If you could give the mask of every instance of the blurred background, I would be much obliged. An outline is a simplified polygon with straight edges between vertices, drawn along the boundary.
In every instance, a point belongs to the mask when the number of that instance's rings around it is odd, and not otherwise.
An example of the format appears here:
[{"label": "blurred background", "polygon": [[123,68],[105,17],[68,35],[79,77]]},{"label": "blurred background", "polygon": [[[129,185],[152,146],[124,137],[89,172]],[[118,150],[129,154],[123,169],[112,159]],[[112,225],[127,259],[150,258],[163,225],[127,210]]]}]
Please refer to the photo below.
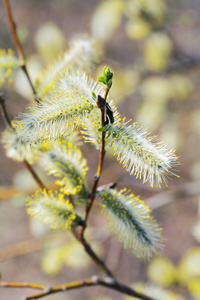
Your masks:
[{"label": "blurred background", "polygon": [[[99,63],[91,74],[95,79],[101,74],[104,65],[109,66],[114,72],[114,78],[110,96],[116,104],[122,116],[139,123],[168,144],[170,148],[175,148],[181,164],[174,172],[180,176],[169,181],[169,185],[160,189],[154,189],[131,176],[109,155],[106,160],[100,184],[117,181],[119,188],[128,187],[152,208],[154,216],[163,229],[163,235],[166,240],[161,257],[153,259],[150,263],[141,262],[122,247],[106,228],[105,220],[100,216],[98,204],[95,205],[90,223],[91,227],[87,233],[92,245],[110,268],[123,283],[130,285],[136,284],[139,289],[150,289],[155,299],[166,300],[200,299],[200,154],[200,103],[199,99],[200,85],[200,2],[196,0],[169,1],[165,0],[112,0],[108,1],[90,0],[62,0],[58,1],[48,0],[12,0],[10,2],[27,61],[27,66],[33,82],[42,69],[70,47],[70,41],[84,34],[95,37],[98,41]],[[0,273],[3,281],[35,282],[52,285],[83,279],[100,273],[69,233],[49,230],[39,222],[27,216],[25,202],[27,195],[31,194],[38,188],[25,166],[8,158],[1,144],[0,149]],[[22,71],[17,69],[11,76],[12,85],[7,82],[0,88],[5,94],[8,116],[12,119],[25,110],[33,99],[30,87]],[[115,292],[96,287],[52,295],[47,299],[74,299],[90,300],[130,299]],[[16,50],[11,34],[3,1],[0,1],[0,48]],[[88,180],[90,186],[97,166],[98,152],[87,144],[82,149],[89,165]],[[35,292],[30,290],[2,288],[0,292],[0,298],[12,300]],[[52,181],[38,165],[34,166],[44,183]],[[1,133],[6,127],[0,117]]]}]

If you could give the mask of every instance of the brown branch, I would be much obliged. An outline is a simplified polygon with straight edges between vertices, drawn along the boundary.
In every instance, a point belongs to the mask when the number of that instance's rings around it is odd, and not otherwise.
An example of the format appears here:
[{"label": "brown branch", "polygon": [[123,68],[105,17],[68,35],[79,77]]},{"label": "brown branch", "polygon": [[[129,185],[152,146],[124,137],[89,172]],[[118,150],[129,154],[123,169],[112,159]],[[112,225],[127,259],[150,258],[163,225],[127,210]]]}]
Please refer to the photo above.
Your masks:
[{"label": "brown branch", "polygon": [[97,276],[93,276],[92,278],[60,285],[51,287],[50,286],[32,283],[28,283],[6,282],[0,282],[0,287],[10,287],[27,288],[40,289],[44,291],[25,297],[24,296],[24,300],[38,299],[52,294],[60,292],[65,292],[74,289],[76,289],[89,286],[94,286],[99,285],[119,292],[139,299],[148,300],[153,300],[153,299],[141,293],[139,293],[132,289],[127,286],[121,284],[116,281],[109,278],[108,278],[104,280],[99,279]]},{"label": "brown branch", "polygon": [[[85,227],[84,225],[81,232],[81,236],[83,239],[85,229],[86,229],[88,217],[94,200],[96,195],[96,192],[99,180],[100,180],[100,176],[102,171],[105,154],[105,131],[102,132],[101,147],[99,155],[99,161],[97,171],[94,177],[94,181],[93,183],[92,190],[88,204],[86,208],[85,225]],[[107,87],[106,90],[104,98],[103,98],[100,96],[98,96],[97,103],[97,105],[101,112],[101,123],[102,127],[105,126],[106,120],[106,101],[109,90]]]},{"label": "brown branch", "polygon": [[37,96],[37,93],[33,85],[28,72],[27,69],[25,61],[25,56],[21,45],[19,39],[17,35],[16,26],[15,22],[14,21],[11,9],[9,2],[9,0],[4,0],[4,2],[8,19],[12,35],[14,40],[18,55],[19,58],[23,63],[21,67],[27,78],[31,87],[36,102],[39,103],[39,100]]},{"label": "brown branch", "polygon": [[[104,131],[102,132],[101,147],[99,155],[99,161],[97,171],[94,177],[94,179],[91,193],[90,198],[86,207],[85,220],[84,224],[81,229],[80,232],[79,240],[88,254],[98,266],[101,269],[110,277],[114,278],[114,276],[104,263],[94,252],[91,247],[87,242],[85,239],[84,234],[87,224],[88,219],[93,203],[95,199],[97,188],[100,178],[101,173],[102,171],[105,154],[105,136],[106,132]],[[106,101],[109,90],[110,89],[106,88],[105,95],[103,99],[101,96],[98,96],[97,103],[97,105],[101,112],[101,123],[102,127],[105,126],[106,122]]]},{"label": "brown branch", "polygon": [[114,275],[112,273],[107,267],[103,261],[103,260],[100,259],[92,249],[90,245],[87,242],[83,236],[80,240],[80,237],[79,240],[82,244],[85,250],[90,257],[101,270],[106,273],[109,277],[114,278]]},{"label": "brown branch", "polygon": [[12,35],[14,40],[18,55],[20,60],[24,61],[24,55],[23,50],[20,43],[19,39],[17,35],[16,29],[16,25],[15,25],[12,13],[9,2],[8,0],[4,0],[4,2],[8,19]]},{"label": "brown branch", "polygon": [[7,112],[5,105],[5,101],[4,94],[2,93],[0,93],[0,104],[2,108],[1,111],[1,115],[5,125],[6,126],[8,125],[13,131],[13,127],[12,126],[9,118]]},{"label": "brown branch", "polygon": [[32,167],[27,161],[28,160],[24,160],[24,163],[27,168],[31,174],[33,178],[39,186],[41,189],[46,189],[48,192],[48,190],[41,180],[38,176],[34,169]]},{"label": "brown branch", "polygon": [[48,286],[46,285],[39,284],[35,283],[19,282],[12,282],[0,281],[0,287],[4,287],[19,288],[28,288],[44,290],[48,288]]},{"label": "brown branch", "polygon": [[[94,177],[94,180],[91,195],[87,205],[86,210],[85,223],[87,223],[87,220],[94,200],[96,195],[96,192],[99,180],[100,180],[100,176],[102,171],[105,154],[105,136],[106,132],[104,131],[102,132],[101,147],[99,155],[99,161],[97,171]],[[101,123],[102,127],[105,126],[106,118],[106,100],[108,93],[109,89],[107,88],[106,87],[105,97],[103,98],[99,96],[98,97],[97,101],[97,105],[101,112]],[[82,236],[84,235],[84,231],[86,227],[87,224],[84,225],[82,232]]]}]

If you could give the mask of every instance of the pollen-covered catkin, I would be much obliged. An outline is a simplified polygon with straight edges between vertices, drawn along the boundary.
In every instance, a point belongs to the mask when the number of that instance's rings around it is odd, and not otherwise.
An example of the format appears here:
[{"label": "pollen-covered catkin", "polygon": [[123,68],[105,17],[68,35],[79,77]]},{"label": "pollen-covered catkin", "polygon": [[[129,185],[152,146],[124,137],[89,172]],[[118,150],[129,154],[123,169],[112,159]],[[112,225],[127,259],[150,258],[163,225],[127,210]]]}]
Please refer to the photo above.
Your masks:
[{"label": "pollen-covered catkin", "polygon": [[178,164],[178,159],[176,155],[174,149],[169,150],[165,144],[157,141],[156,137],[151,137],[148,132],[136,123],[130,125],[126,124],[129,122],[117,122],[108,129],[111,133],[108,145],[116,156],[118,161],[124,166],[131,175],[135,175],[136,178],[143,179],[143,183],[148,182],[153,187],[160,187],[163,181],[167,186],[167,180],[170,176],[177,175],[173,172],[173,168]]},{"label": "pollen-covered catkin", "polygon": [[73,209],[73,205],[69,201],[64,199],[64,194],[57,191],[56,192],[48,191],[44,190],[40,190],[30,197],[27,198],[27,207],[28,205],[27,213],[38,219],[44,223],[49,227],[53,229],[70,229],[74,225],[75,225],[80,218]]},{"label": "pollen-covered catkin", "polygon": [[161,230],[154,219],[151,215],[151,211],[149,207],[142,201],[137,197],[132,194],[128,193],[124,190],[119,191],[111,189],[109,189],[99,192],[99,193],[103,206],[103,214],[107,215],[108,227],[112,233],[116,235],[119,241],[123,243],[125,248],[130,250],[139,258],[144,259],[148,259],[154,254],[158,254],[158,250],[163,247],[163,240],[161,234]]}]

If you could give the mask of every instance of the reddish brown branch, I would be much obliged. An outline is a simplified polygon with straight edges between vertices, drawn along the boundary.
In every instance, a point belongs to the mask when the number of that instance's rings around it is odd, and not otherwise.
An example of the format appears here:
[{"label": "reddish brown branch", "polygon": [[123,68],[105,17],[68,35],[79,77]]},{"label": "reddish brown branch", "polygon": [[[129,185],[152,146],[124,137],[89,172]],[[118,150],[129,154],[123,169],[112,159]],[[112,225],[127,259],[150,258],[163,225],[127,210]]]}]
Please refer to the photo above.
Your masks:
[{"label": "reddish brown branch", "polygon": [[24,300],[38,299],[49,295],[52,294],[60,292],[65,292],[74,289],[76,289],[89,286],[94,286],[99,285],[119,292],[139,299],[148,300],[153,300],[153,299],[141,293],[139,293],[132,289],[127,286],[121,284],[114,280],[107,279],[103,280],[99,279],[96,275],[91,278],[80,281],[78,281],[51,287],[50,286],[32,283],[28,283],[6,282],[0,282],[0,287],[10,287],[27,288],[40,289],[44,291],[25,297],[24,296]]},{"label": "reddish brown branch", "polygon": [[[105,136],[106,132],[104,131],[102,132],[101,147],[99,155],[99,161],[97,171],[95,175],[90,198],[88,202],[88,204],[86,208],[85,225],[86,226],[83,226],[81,234],[81,237],[83,237],[85,228],[86,228],[87,224],[88,217],[94,200],[96,195],[96,192],[99,180],[100,180],[100,176],[102,171],[105,154]],[[98,96],[97,105],[99,108],[101,112],[101,123],[102,127],[105,126],[106,120],[106,100],[109,90],[107,87],[106,90],[104,98]]]},{"label": "reddish brown branch", "polygon": [[26,67],[25,58],[25,56],[21,45],[19,39],[17,35],[16,26],[14,20],[9,2],[9,0],[4,0],[4,2],[8,19],[11,31],[14,41],[20,61],[22,61],[23,65],[21,67],[25,74],[28,80],[35,98],[35,102],[39,102],[39,100],[37,96],[37,93],[33,85]]},{"label": "reddish brown branch", "polygon": [[85,250],[90,257],[101,270],[106,273],[109,277],[114,278],[114,275],[112,273],[107,267],[103,261],[103,260],[100,259],[95,253],[92,249],[91,247],[86,241],[84,237],[84,236],[80,239],[79,240],[82,244]]},{"label": "reddish brown branch", "polygon": [[28,160],[24,160],[24,163],[27,168],[31,174],[33,178],[37,183],[41,189],[46,189],[47,191],[47,189],[41,180],[36,173],[32,167],[27,161]]},{"label": "reddish brown branch", "polygon": [[13,127],[12,126],[8,115],[7,112],[5,105],[5,99],[3,94],[1,92],[0,95],[0,104],[2,109],[1,110],[1,115],[4,122],[6,126],[8,125],[13,131]]},{"label": "reddish brown branch", "polygon": [[[95,199],[97,188],[100,178],[101,173],[102,171],[105,154],[105,136],[106,132],[104,131],[102,132],[101,147],[99,155],[99,161],[97,171],[94,177],[94,179],[91,194],[86,209],[85,218],[85,222],[80,231],[80,236],[79,240],[82,244],[85,250],[88,254],[99,267],[110,277],[114,278],[113,274],[112,273],[107,267],[101,259],[97,257],[97,256],[93,251],[89,244],[86,241],[84,235],[85,230],[87,226],[87,223],[88,219],[93,203]],[[98,96],[97,103],[97,105],[101,112],[101,123],[102,127],[105,126],[106,122],[106,101],[109,90],[107,87],[106,90],[104,98]]]},{"label": "reddish brown branch", "polygon": [[8,18],[9,23],[11,31],[16,47],[18,55],[20,60],[24,61],[24,55],[23,50],[19,41],[19,39],[16,32],[16,25],[15,25],[12,13],[9,2],[8,0],[4,0],[4,4],[5,4],[6,11]]}]

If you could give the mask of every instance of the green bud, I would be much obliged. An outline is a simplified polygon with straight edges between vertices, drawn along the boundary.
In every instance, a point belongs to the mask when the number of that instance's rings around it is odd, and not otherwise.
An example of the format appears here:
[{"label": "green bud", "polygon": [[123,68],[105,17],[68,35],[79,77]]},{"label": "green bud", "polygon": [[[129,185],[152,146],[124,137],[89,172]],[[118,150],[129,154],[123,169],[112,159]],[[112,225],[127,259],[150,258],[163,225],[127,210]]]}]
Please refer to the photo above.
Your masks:
[{"label": "green bud", "polygon": [[108,88],[109,90],[112,85],[113,72],[111,72],[109,68],[105,66],[103,70],[103,76],[98,77],[98,81],[104,83]]}]

